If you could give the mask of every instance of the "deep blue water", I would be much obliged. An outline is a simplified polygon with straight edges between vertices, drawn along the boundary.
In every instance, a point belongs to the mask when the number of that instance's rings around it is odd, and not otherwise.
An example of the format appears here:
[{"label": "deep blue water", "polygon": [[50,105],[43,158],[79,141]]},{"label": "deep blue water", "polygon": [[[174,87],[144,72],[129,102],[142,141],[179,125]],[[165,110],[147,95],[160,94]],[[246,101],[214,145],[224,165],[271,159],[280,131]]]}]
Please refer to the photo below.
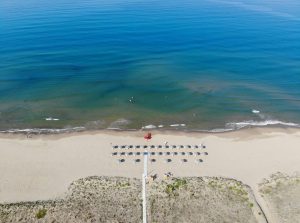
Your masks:
[{"label": "deep blue water", "polygon": [[[50,1],[38,0],[0,0],[0,129],[49,128],[67,128],[81,126],[88,128],[140,128],[151,124],[168,128],[207,130],[239,128],[248,125],[258,125],[273,124],[292,125],[300,123],[300,4],[295,0],[278,1],[238,0],[164,0],[54,0]],[[178,127],[169,126],[173,124],[186,124]],[[253,109],[261,111],[253,114]],[[50,117],[58,120],[45,120]]]}]

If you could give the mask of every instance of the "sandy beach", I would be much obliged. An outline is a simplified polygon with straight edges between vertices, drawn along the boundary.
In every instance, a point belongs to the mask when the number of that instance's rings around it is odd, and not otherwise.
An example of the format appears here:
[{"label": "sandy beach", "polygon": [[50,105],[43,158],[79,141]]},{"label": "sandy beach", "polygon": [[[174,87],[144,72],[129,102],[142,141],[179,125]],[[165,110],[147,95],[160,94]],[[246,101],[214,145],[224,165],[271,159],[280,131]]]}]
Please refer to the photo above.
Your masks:
[{"label": "sandy beach", "polygon": [[[144,164],[132,162],[139,157],[128,157],[124,156],[125,162],[120,164],[117,161],[118,157],[112,157],[112,145],[156,145],[163,144],[167,141],[169,145],[199,145],[203,143],[206,147],[206,155],[202,152],[200,156],[203,162],[197,164],[195,156],[170,156],[172,163],[165,163],[166,156],[151,156],[157,159],[156,163],[149,163],[149,174],[157,173],[160,178],[168,171],[179,177],[190,176],[218,176],[237,179],[249,185],[255,190],[260,182],[274,173],[279,172],[290,174],[300,171],[300,164],[299,159],[300,131],[296,129],[282,129],[257,128],[240,131],[219,134],[166,132],[153,132],[153,139],[147,142],[143,137],[146,132],[93,132],[59,135],[36,135],[31,138],[21,135],[2,135],[0,142],[0,202],[30,201],[56,198],[64,195],[70,183],[80,178],[91,176],[116,176],[141,178]],[[184,163],[179,162],[182,158],[186,158],[188,162]]]}]

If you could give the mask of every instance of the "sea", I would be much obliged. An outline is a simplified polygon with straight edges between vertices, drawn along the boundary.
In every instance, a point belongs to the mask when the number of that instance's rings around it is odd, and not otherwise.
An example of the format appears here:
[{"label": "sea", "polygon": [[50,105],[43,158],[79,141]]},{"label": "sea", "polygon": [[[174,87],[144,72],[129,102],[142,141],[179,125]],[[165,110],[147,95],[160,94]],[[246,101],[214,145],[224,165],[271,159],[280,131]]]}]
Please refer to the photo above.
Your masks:
[{"label": "sea", "polygon": [[146,129],[222,132],[257,126],[279,126],[300,127],[300,2],[296,0],[108,0],[0,0],[0,132],[57,132],[105,129],[133,130]]}]

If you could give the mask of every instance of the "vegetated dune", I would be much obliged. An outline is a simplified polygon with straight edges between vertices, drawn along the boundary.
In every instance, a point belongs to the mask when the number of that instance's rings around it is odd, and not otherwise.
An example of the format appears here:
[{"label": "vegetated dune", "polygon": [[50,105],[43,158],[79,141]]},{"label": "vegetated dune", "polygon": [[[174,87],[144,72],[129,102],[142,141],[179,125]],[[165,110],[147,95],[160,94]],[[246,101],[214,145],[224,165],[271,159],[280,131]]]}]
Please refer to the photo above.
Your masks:
[{"label": "vegetated dune", "polygon": [[174,179],[167,181],[155,182],[151,187],[149,200],[150,222],[201,222],[205,223],[234,222],[248,223],[261,222],[265,222],[264,217],[251,192],[250,188],[235,180],[220,178],[203,177],[201,178],[186,178]]},{"label": "vegetated dune", "polygon": [[267,204],[272,216],[277,223],[300,223],[300,175],[290,176],[280,173],[278,173],[271,176],[270,179],[265,180],[260,186],[260,191],[261,195]]},{"label": "vegetated dune", "polygon": [[25,222],[29,223],[34,222],[68,222],[72,223],[91,222],[140,222],[142,212],[140,196],[141,192],[141,181],[132,179],[105,177],[90,177],[78,180],[72,183],[65,198],[61,200],[47,201],[30,202],[0,205],[0,222]]},{"label": "vegetated dune", "polygon": [[[264,218],[251,193],[250,188],[235,180],[220,178],[198,177],[200,178],[173,178],[162,180],[151,181],[147,184],[148,192],[148,222],[201,222],[205,223],[224,222],[236,222],[247,223],[264,222]],[[70,222],[74,223],[81,222],[142,222],[142,216],[141,183],[140,179],[134,179],[114,177],[88,177],[88,178],[77,180],[71,184],[65,198],[60,200],[46,201],[28,202],[0,205],[0,222],[65,222]]]}]

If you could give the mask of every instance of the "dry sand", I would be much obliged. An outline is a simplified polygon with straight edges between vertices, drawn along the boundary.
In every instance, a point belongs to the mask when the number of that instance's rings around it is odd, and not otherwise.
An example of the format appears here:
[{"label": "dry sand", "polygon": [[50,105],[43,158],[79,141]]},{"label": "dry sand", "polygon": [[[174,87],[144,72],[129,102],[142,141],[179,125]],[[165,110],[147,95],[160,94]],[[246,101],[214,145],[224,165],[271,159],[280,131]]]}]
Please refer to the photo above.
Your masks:
[{"label": "dry sand", "polygon": [[[125,163],[119,164],[116,157],[112,157],[112,145],[151,145],[163,144],[167,141],[169,145],[198,145],[202,143],[206,145],[206,150],[200,150],[203,163],[195,163],[196,157],[183,156],[171,157],[172,163],[165,163],[163,157],[157,158],[157,163],[149,164],[149,174],[157,173],[159,177],[170,170],[176,177],[209,176],[218,176],[237,179],[250,186],[263,209],[268,209],[258,191],[258,185],[262,180],[277,172],[282,172],[290,175],[300,171],[300,130],[295,129],[267,128],[255,128],[240,131],[218,134],[170,132],[153,132],[153,139],[147,142],[143,139],[144,132],[92,132],[57,135],[44,135],[29,137],[17,135],[2,135],[0,142],[0,203],[51,199],[61,197],[65,194],[70,183],[80,178],[97,175],[104,176],[141,177],[143,169],[143,163],[134,164],[133,159],[138,157],[125,157]],[[184,157],[189,161],[183,164],[179,161]],[[270,222],[277,222],[271,216],[267,216]],[[185,149],[185,151],[193,151],[193,149]],[[167,151],[176,151],[171,149]],[[134,150],[125,150],[129,152]],[[204,151],[208,152],[206,156]]]}]

